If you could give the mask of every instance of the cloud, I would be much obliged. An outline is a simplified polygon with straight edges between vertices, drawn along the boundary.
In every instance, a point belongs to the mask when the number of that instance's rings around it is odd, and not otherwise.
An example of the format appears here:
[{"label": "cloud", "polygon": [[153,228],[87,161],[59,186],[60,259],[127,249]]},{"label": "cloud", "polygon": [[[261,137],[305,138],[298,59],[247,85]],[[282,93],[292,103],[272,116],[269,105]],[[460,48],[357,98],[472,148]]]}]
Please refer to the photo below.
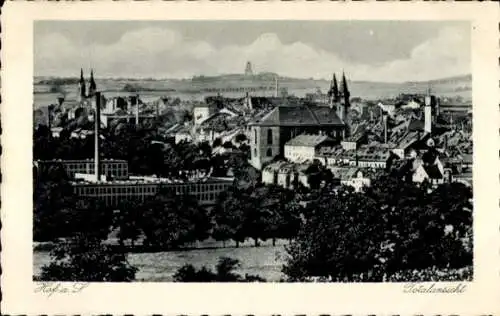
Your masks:
[{"label": "cloud", "polygon": [[[434,37],[414,47],[405,58],[381,64],[355,64],[342,59],[335,52],[327,51],[300,41],[284,44],[275,33],[262,34],[247,45],[227,45],[218,48],[205,41],[187,39],[173,30],[162,28],[144,28],[128,32],[115,42],[107,45],[99,44],[85,47],[58,33],[49,34],[35,39],[35,75],[60,75],[69,76],[77,74],[80,67],[87,68],[91,64],[99,76],[182,77],[190,77],[194,75],[210,75],[228,73],[242,73],[247,61],[251,61],[256,72],[275,72],[281,75],[299,77],[330,78],[332,72],[344,69],[353,80],[392,81],[424,80],[462,74],[470,72],[470,39],[459,29],[449,27],[443,29]],[[359,48],[370,54],[370,48],[360,43]]]}]

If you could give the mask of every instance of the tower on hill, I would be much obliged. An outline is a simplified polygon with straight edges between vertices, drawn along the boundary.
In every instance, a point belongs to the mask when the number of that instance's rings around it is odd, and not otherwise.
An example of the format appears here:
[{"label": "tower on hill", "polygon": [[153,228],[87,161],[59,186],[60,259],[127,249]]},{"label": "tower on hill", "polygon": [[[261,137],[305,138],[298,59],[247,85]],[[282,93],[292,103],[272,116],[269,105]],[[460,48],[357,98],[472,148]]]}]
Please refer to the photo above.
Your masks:
[{"label": "tower on hill", "polygon": [[245,75],[248,76],[252,76],[253,74],[252,66],[251,62],[248,61],[245,68]]}]

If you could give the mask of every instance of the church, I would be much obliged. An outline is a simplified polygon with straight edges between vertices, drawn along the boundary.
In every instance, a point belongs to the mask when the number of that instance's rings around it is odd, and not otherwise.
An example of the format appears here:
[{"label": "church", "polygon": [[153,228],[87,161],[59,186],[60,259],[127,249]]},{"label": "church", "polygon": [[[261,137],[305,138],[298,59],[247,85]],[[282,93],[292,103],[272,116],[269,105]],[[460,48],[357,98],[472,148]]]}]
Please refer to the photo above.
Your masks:
[{"label": "church", "polygon": [[277,157],[282,157],[284,153],[284,146],[286,142],[302,134],[317,135],[325,135],[335,140],[340,141],[348,136],[350,131],[350,119],[349,115],[350,101],[350,96],[345,75],[343,73],[340,90],[335,75],[333,76],[329,92],[328,91],[329,102],[328,106],[316,106],[303,104],[295,106],[277,106],[272,110],[260,119],[254,121],[249,124],[251,132],[251,158],[250,162],[255,168],[260,169]]},{"label": "church", "polygon": [[94,79],[93,73],[93,69],[91,69],[90,77],[88,85],[88,90],[87,92],[86,85],[86,84],[83,73],[83,69],[81,69],[80,79],[78,83],[78,90],[77,99],[80,103],[84,103],[87,99],[91,98],[95,95],[96,89],[96,83]]}]

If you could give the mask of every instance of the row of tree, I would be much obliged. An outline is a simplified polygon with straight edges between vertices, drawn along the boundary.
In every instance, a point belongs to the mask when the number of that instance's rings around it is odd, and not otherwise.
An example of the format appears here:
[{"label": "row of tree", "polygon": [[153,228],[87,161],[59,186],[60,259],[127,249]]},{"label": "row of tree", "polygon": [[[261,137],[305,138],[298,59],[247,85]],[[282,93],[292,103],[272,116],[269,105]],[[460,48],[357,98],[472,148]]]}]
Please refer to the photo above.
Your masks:
[{"label": "row of tree", "polygon": [[238,243],[253,237],[257,246],[260,239],[292,238],[297,233],[300,217],[298,203],[292,191],[276,186],[263,185],[240,187],[236,185],[221,193],[215,205],[210,211],[199,205],[195,198],[185,195],[178,195],[166,188],[161,190],[154,198],[143,202],[137,201],[124,201],[114,209],[107,208],[97,200],[85,199],[75,195],[62,167],[56,166],[38,173],[34,180],[34,241],[48,241],[63,237],[72,237],[75,233],[90,234],[105,240],[111,231],[116,231],[120,243],[134,245],[140,239],[144,248],[173,249],[198,241],[203,241],[210,237],[224,242],[231,239]]},{"label": "row of tree", "polygon": [[[117,229],[120,242],[133,243],[142,237],[144,246],[163,250],[177,248],[195,241],[203,241],[209,236],[222,241],[232,239],[238,243],[252,237],[257,247],[260,240],[283,238],[291,239],[291,244],[287,248],[287,261],[282,271],[292,280],[307,280],[313,277],[322,277],[336,281],[380,281],[404,271],[466,267],[472,265],[472,191],[460,183],[444,184],[433,190],[425,185],[419,187],[392,177],[383,177],[374,181],[364,194],[358,193],[351,188],[325,184],[314,190],[302,188],[293,192],[276,186],[259,185],[242,188],[236,186],[220,195],[215,207],[209,212],[189,198],[162,191],[152,200],[139,204],[130,203],[122,205],[117,213],[107,209],[97,202],[79,199],[71,194],[65,180],[56,181],[64,177],[54,172],[46,180],[35,182],[34,240],[52,240],[59,237],[67,237],[54,255],[59,267],[76,255],[70,252],[84,251],[82,260],[94,253],[106,253],[110,262],[121,258],[109,259],[112,249],[102,244],[112,229]],[[78,247],[82,235],[89,243]],[[52,267],[51,274],[56,275],[57,269]]]},{"label": "row of tree", "polygon": [[309,202],[304,211],[306,218],[301,224],[297,235],[286,249],[289,255],[283,271],[291,280],[301,281],[314,277],[323,277],[335,281],[358,281],[363,274],[361,281],[381,281],[403,270],[420,270],[442,268],[458,268],[472,265],[472,191],[460,183],[443,184],[433,191],[426,185],[419,187],[396,178],[384,177],[379,179],[363,194],[357,193],[348,188],[334,189],[328,186],[321,188]]}]

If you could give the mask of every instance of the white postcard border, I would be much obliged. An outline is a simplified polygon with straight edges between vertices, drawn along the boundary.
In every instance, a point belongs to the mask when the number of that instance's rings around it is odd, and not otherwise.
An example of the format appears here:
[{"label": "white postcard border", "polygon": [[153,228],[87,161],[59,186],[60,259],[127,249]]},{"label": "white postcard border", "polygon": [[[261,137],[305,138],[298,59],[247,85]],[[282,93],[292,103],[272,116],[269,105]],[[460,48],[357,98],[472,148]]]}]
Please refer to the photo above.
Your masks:
[{"label": "white postcard border", "polygon": [[[336,314],[414,314],[443,313],[460,315],[498,312],[500,308],[498,297],[500,290],[500,278],[499,141],[499,16],[498,6],[494,3],[391,3],[269,2],[94,2],[7,2],[2,11],[2,109],[2,185],[1,189],[2,249],[2,312],[9,314],[167,314],[317,314],[321,313]],[[33,291],[37,286],[32,281],[32,201],[31,194],[32,148],[33,20],[60,19],[66,20],[99,19],[243,19],[362,20],[467,20],[472,22],[472,32],[474,128],[474,281],[467,284],[466,292],[461,294],[403,294],[403,284],[284,284],[280,283],[252,284],[103,283],[91,285],[80,293],[73,295],[54,295],[50,297]]]}]

